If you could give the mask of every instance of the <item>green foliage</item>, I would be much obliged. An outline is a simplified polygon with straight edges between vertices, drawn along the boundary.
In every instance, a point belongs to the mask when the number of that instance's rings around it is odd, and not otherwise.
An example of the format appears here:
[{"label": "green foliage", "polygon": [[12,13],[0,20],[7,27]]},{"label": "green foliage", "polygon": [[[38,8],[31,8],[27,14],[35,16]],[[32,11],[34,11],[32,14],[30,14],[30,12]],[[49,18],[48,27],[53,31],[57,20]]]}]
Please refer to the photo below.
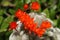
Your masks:
[{"label": "green foliage", "polygon": [[15,5],[16,3],[16,9],[21,8],[19,9],[23,9],[24,0],[23,2],[23,0],[20,0],[16,1]]},{"label": "green foliage", "polygon": [[60,15],[59,18],[57,20],[57,27],[60,28]]},{"label": "green foliage", "polygon": [[11,4],[11,3],[5,0],[6,1],[2,1],[1,3],[3,6],[7,6]]},{"label": "green foliage", "polygon": [[4,13],[2,9],[0,9],[0,15],[3,15]]},{"label": "green foliage", "polygon": [[[0,25],[1,25],[3,18],[2,16],[0,16]],[[2,27],[0,26],[0,27]]]},{"label": "green foliage", "polygon": [[48,8],[46,8],[47,9],[43,10],[44,14],[45,12],[47,16],[49,19],[49,13],[50,15]]},{"label": "green foliage", "polygon": [[50,10],[50,18],[53,20],[55,17],[55,10],[51,9]]},{"label": "green foliage", "polygon": [[3,30],[6,29],[11,21],[13,21],[14,16],[10,16],[5,19],[4,20],[1,26],[2,31]]},{"label": "green foliage", "polygon": [[13,9],[9,9],[10,14],[14,15],[15,14],[15,10]]}]

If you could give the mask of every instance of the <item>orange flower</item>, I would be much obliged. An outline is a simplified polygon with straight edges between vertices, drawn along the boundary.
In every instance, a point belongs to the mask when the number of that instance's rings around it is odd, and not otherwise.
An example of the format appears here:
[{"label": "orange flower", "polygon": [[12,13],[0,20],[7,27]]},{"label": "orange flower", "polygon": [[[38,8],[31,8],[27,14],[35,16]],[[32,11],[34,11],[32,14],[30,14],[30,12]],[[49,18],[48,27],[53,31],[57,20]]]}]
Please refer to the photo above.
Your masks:
[{"label": "orange flower", "polygon": [[24,9],[27,10],[28,8],[28,4],[24,4]]},{"label": "orange flower", "polygon": [[40,8],[40,4],[37,2],[32,2],[31,7],[32,10],[38,10]]},{"label": "orange flower", "polygon": [[19,18],[19,17],[23,15],[20,15],[24,12],[23,11],[19,9],[18,9],[15,14],[15,17]]},{"label": "orange flower", "polygon": [[45,29],[36,28],[38,29],[36,29],[36,33],[39,37],[43,36],[44,32],[45,34]]},{"label": "orange flower", "polygon": [[11,22],[9,27],[9,31],[10,30],[16,29],[17,26],[16,22]]},{"label": "orange flower", "polygon": [[41,28],[43,28],[47,29],[51,27],[51,23],[48,21],[43,21],[41,25],[40,24]]}]

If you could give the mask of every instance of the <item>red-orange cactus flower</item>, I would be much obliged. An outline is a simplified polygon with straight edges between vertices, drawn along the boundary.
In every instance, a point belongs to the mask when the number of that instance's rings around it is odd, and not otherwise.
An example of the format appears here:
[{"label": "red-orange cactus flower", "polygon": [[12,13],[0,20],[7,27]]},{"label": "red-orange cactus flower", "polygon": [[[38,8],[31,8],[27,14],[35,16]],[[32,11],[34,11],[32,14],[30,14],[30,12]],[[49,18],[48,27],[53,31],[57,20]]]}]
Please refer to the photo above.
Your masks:
[{"label": "red-orange cactus flower", "polygon": [[51,23],[48,21],[43,21],[41,25],[40,24],[41,27],[39,28],[43,28],[47,29],[51,27]]},{"label": "red-orange cactus flower", "polygon": [[29,4],[24,4],[24,10],[27,10],[29,6],[27,5]]},{"label": "red-orange cactus flower", "polygon": [[11,22],[9,26],[9,30],[11,30],[16,29],[17,25],[16,22]]},{"label": "red-orange cactus flower", "polygon": [[37,2],[32,2],[31,7],[32,10],[38,10],[40,8],[40,4]]},{"label": "red-orange cactus flower", "polygon": [[19,18],[21,15],[19,15],[23,13],[22,10],[18,9],[15,14],[15,17]]}]

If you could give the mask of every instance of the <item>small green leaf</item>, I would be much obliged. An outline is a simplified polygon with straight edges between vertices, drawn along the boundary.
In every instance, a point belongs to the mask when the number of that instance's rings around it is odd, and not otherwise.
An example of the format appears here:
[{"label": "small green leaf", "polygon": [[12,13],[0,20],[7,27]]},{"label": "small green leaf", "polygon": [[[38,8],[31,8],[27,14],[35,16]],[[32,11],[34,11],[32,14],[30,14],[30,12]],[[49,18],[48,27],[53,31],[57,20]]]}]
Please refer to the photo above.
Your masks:
[{"label": "small green leaf", "polygon": [[57,27],[60,28],[60,15],[59,18],[57,20]]},{"label": "small green leaf", "polygon": [[42,11],[45,13],[46,13],[47,17],[49,17],[49,11],[46,7],[46,9]]},{"label": "small green leaf", "polygon": [[44,3],[48,0],[41,0],[42,3]]},{"label": "small green leaf", "polygon": [[16,1],[15,5],[16,3],[16,11],[18,8],[23,9],[24,0],[23,2],[23,0],[20,0]]},{"label": "small green leaf", "polygon": [[9,6],[11,3],[8,1],[5,0],[0,3],[4,6]]},{"label": "small green leaf", "polygon": [[5,13],[3,11],[5,10],[0,9],[0,15],[3,15]]},{"label": "small green leaf", "polygon": [[9,9],[10,14],[14,15],[13,14],[15,13],[15,10],[13,9]]},{"label": "small green leaf", "polygon": [[25,3],[30,3],[32,1],[30,0],[25,0]]},{"label": "small green leaf", "polygon": [[0,16],[0,25],[1,25],[3,18],[4,17]]},{"label": "small green leaf", "polygon": [[37,0],[31,0],[31,2],[35,2]]},{"label": "small green leaf", "polygon": [[54,24],[54,26],[57,26],[57,20],[53,20]]},{"label": "small green leaf", "polygon": [[50,14],[49,15],[52,20],[56,19],[55,18],[56,13],[54,12],[56,12],[52,7],[50,10]]}]

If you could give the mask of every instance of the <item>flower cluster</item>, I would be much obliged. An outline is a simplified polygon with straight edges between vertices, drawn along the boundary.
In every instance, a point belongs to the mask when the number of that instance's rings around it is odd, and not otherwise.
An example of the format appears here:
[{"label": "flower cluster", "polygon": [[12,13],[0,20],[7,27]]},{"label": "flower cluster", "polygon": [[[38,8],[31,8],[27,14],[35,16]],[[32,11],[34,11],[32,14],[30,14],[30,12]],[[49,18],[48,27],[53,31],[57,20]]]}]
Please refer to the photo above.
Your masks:
[{"label": "flower cluster", "polygon": [[33,32],[39,36],[42,36],[45,32],[46,29],[51,27],[51,23],[47,21],[43,21],[39,28],[37,28],[37,23],[34,23],[33,18],[30,18],[30,17],[27,13],[22,11],[22,10],[19,9],[16,13],[15,16],[23,23],[25,27],[24,28],[32,32]]},{"label": "flower cluster", "polygon": [[[34,19],[33,21],[34,18],[32,18],[25,12],[19,9],[18,9],[16,13],[15,12],[15,17],[17,17],[24,25],[25,30],[28,30],[35,33],[35,34],[39,36],[43,36],[44,32],[45,34],[46,29],[50,28],[51,27],[51,23],[48,21],[47,20],[42,22],[39,28],[37,28],[38,24],[37,26],[38,23],[34,23]],[[38,2],[32,2],[31,7],[32,10],[37,10],[41,7],[40,6]],[[14,22],[10,23],[10,28],[12,29],[16,29],[17,24],[15,23],[17,22]],[[28,9],[28,4],[25,4],[24,7],[24,9]]]},{"label": "flower cluster", "polygon": [[25,4],[24,6],[24,10],[27,10],[29,8],[33,10],[39,10],[40,6],[40,4],[36,1],[37,2],[32,2],[31,5]]}]

